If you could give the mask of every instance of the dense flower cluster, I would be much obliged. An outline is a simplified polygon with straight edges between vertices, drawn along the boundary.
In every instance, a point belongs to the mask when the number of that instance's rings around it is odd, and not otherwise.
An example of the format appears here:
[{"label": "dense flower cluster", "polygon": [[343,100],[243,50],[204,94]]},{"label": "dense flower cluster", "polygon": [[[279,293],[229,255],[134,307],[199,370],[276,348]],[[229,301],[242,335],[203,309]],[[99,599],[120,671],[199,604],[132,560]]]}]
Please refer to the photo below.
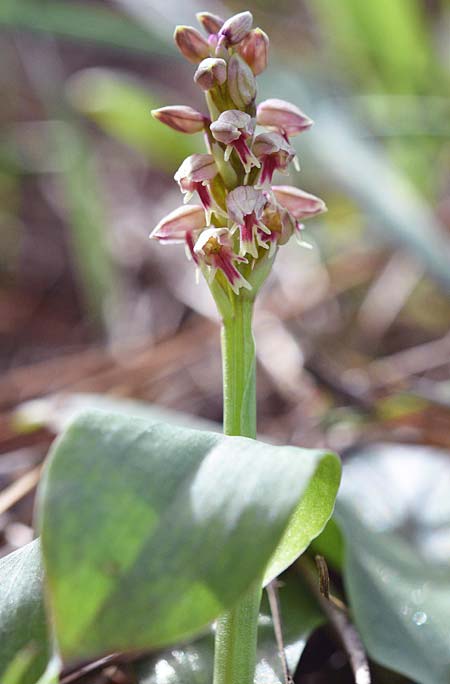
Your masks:
[{"label": "dense flower cluster", "polygon": [[[301,220],[325,211],[325,203],[315,196],[291,186],[271,186],[275,170],[285,174],[291,162],[298,168],[296,153],[290,142],[290,138],[308,129],[314,122],[294,105],[279,99],[269,99],[256,106],[256,76],[267,67],[269,39],[261,28],[252,29],[253,17],[249,11],[237,14],[226,21],[208,12],[199,13],[196,18],[209,36],[204,36],[194,27],[178,26],[173,39],[186,59],[198,66],[193,79],[205,92],[209,116],[183,105],[163,107],[152,112],[155,118],[174,129],[189,134],[204,131],[207,153],[193,154],[184,160],[174,177],[184,195],[185,205],[166,216],[154,229],[151,236],[165,243],[185,243],[189,255],[211,283],[238,293],[241,287],[251,290],[258,281],[253,276],[262,263],[270,266],[278,247],[303,228]],[[195,194],[201,204],[186,204]]]}]

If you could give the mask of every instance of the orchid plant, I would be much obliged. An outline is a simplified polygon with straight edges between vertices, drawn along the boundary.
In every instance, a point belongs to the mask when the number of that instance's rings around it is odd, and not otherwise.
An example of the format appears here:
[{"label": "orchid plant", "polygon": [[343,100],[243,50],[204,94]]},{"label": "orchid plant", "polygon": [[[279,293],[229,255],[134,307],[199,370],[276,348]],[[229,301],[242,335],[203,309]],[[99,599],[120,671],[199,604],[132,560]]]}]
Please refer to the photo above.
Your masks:
[{"label": "orchid plant", "polygon": [[153,652],[200,636],[215,626],[214,684],[253,684],[255,674],[261,591],[297,559],[324,528],[332,514],[341,474],[339,458],[328,451],[266,444],[256,440],[255,350],[252,329],[254,299],[271,270],[278,250],[294,235],[302,243],[302,220],[325,211],[324,201],[295,187],[272,184],[275,172],[285,173],[297,160],[290,139],[308,129],[313,122],[296,106],[274,98],[255,106],[256,76],[267,67],[269,39],[260,28],[252,29],[252,15],[245,11],[225,21],[205,11],[197,16],[208,37],[191,27],[177,27],[174,39],[183,56],[196,65],[194,80],[205,93],[208,116],[187,106],[171,106],[152,111],[157,120],[186,135],[203,131],[207,152],[190,155],[174,174],[186,203],[161,220],[151,235],[162,243],[184,243],[188,256],[207,281],[222,321],[224,436],[213,431],[188,429],[155,419],[149,407],[114,405],[107,410],[97,396],[93,411],[83,412],[62,429],[52,448],[37,492],[36,527],[41,537],[0,562],[0,629],[2,636],[0,681],[10,684],[54,684],[62,668],[114,653]]},{"label": "orchid plant", "polygon": [[[161,220],[150,236],[164,244],[184,243],[187,255],[206,279],[222,320],[222,345],[225,434],[256,438],[255,351],[252,329],[252,316],[255,297],[269,274],[278,250],[293,236],[302,244],[302,221],[325,211],[325,203],[318,197],[290,185],[272,185],[275,172],[287,174],[291,164],[299,171],[298,160],[290,139],[308,130],[314,122],[295,105],[280,99],[270,98],[256,105],[256,77],[268,66],[269,38],[261,28],[252,28],[254,18],[248,10],[225,20],[208,12],[197,13],[197,19],[208,35],[204,37],[195,27],[177,26],[174,39],[182,55],[196,66],[194,81],[205,93],[208,116],[186,105],[167,106],[152,111],[153,116],[164,124],[185,134],[204,132],[206,152],[193,154],[183,161],[174,176],[186,203]],[[253,681],[256,655],[257,621],[261,596],[260,579],[234,608],[219,617],[216,628],[214,684],[249,684]],[[195,196],[201,204],[187,204]]]}]

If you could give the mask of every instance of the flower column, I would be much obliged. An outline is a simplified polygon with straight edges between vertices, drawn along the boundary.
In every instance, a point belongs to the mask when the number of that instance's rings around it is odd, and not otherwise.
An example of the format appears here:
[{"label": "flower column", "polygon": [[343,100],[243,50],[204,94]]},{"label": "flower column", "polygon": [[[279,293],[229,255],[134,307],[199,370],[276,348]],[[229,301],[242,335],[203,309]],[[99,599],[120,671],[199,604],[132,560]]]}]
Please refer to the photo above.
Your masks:
[{"label": "flower column", "polygon": [[[225,434],[256,438],[255,350],[252,329],[253,302],[271,268],[278,249],[294,234],[298,236],[302,228],[300,221],[326,210],[322,200],[306,192],[290,186],[271,186],[274,172],[286,173],[291,162],[296,163],[296,155],[289,138],[308,129],[313,122],[294,105],[278,99],[267,100],[256,107],[256,76],[267,67],[269,39],[260,28],[252,29],[252,16],[249,11],[238,14],[225,21],[206,11],[196,17],[208,35],[204,37],[196,28],[183,26],[175,30],[175,42],[186,59],[198,65],[193,79],[205,93],[209,112],[207,116],[187,106],[168,106],[152,112],[156,119],[176,130],[186,133],[204,132],[207,152],[191,155],[174,174],[187,203],[196,195],[201,204],[186,205],[172,212],[157,225],[151,235],[163,243],[185,243],[187,253],[206,278],[222,319],[222,343]],[[214,684],[252,684],[254,679],[258,616],[262,585],[261,580],[249,589],[233,609],[223,614],[217,621],[214,678]]]}]

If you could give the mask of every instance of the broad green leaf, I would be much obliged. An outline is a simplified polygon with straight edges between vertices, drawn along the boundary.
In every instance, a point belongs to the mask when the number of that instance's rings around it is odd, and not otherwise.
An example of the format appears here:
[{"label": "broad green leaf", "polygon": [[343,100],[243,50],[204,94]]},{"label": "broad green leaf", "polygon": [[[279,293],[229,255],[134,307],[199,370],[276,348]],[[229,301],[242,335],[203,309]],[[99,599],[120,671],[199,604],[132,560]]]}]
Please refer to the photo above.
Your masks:
[{"label": "broad green leaf", "polygon": [[431,448],[393,445],[365,448],[347,464],[344,472],[343,485],[337,508],[337,517],[347,541],[344,578],[353,614],[367,650],[374,660],[413,679],[420,684],[447,684],[450,680],[450,496],[450,454]]},{"label": "broad green leaf", "polygon": [[189,135],[177,132],[155,120],[151,115],[151,109],[162,106],[161,101],[134,79],[122,73],[104,68],[92,68],[77,73],[70,81],[69,96],[74,107],[92,120],[107,133],[130,146],[143,155],[147,155],[162,168],[173,174],[177,166],[187,156],[203,148],[201,134]]},{"label": "broad green leaf", "polygon": [[[66,661],[118,650],[135,650],[164,646],[196,635],[238,598],[264,572],[295,511],[294,528],[300,530],[297,554],[303,550],[306,538],[303,528],[317,535],[332,513],[341,468],[337,456],[323,451],[273,446],[252,440],[185,429],[126,416],[91,412],[77,418],[55,445],[39,491],[39,523],[50,604],[59,647]],[[294,556],[295,538],[291,534],[290,547],[275,564],[277,569]],[[304,499],[311,500],[312,491],[321,495],[309,511],[300,503]]]},{"label": "broad green leaf", "polygon": [[[164,651],[155,658],[143,660],[135,666],[138,684],[200,684],[210,684],[213,678],[214,638],[212,632],[189,645]],[[287,575],[279,592],[285,653],[290,671],[294,673],[308,638],[312,631],[322,623],[324,618],[310,592],[299,578]],[[259,620],[257,662],[255,677],[255,684],[280,684],[283,680],[282,668],[274,633],[274,628],[267,602],[264,598]]]},{"label": "broad green leaf", "polygon": [[34,541],[0,560],[0,683],[5,684],[28,684],[37,680],[46,666],[49,655],[49,644],[46,625],[42,592],[42,568],[38,541]]}]

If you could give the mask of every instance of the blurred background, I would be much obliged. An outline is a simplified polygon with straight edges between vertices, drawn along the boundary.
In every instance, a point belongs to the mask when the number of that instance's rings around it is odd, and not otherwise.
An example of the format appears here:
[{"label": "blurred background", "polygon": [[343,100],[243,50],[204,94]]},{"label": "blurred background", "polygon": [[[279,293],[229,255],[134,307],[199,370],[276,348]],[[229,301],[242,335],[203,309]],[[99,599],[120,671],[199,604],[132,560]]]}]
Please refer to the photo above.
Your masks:
[{"label": "blurred background", "polygon": [[182,247],[165,248],[148,240],[148,234],[162,216],[181,203],[172,175],[185,156],[201,148],[201,138],[175,133],[150,118],[150,109],[168,104],[188,104],[204,110],[202,94],[192,83],[193,69],[177,52],[171,39],[175,23],[195,24],[195,12],[204,9],[226,16],[248,8],[271,39],[271,63],[259,80],[259,98],[280,97],[294,102],[316,121],[311,131],[295,139],[303,171],[289,181],[325,199],[329,213],[308,222],[305,237],[313,249],[300,248],[294,241],[280,251],[273,274],[260,296],[255,321],[259,367],[259,431],[277,441],[308,446],[329,446],[345,454],[373,442],[388,441],[450,448],[450,40],[450,4],[445,0],[277,0],[248,0],[247,4],[157,0],[2,0],[0,7],[0,369],[0,482],[10,497],[0,499],[2,555],[31,539],[32,490],[53,431],[48,426],[59,410],[53,403],[32,403],[40,429],[17,434],[13,419],[22,403],[59,393],[89,392],[140,399],[216,421],[221,419],[221,371],[217,319],[205,284],[196,285],[192,265],[186,261]]}]

